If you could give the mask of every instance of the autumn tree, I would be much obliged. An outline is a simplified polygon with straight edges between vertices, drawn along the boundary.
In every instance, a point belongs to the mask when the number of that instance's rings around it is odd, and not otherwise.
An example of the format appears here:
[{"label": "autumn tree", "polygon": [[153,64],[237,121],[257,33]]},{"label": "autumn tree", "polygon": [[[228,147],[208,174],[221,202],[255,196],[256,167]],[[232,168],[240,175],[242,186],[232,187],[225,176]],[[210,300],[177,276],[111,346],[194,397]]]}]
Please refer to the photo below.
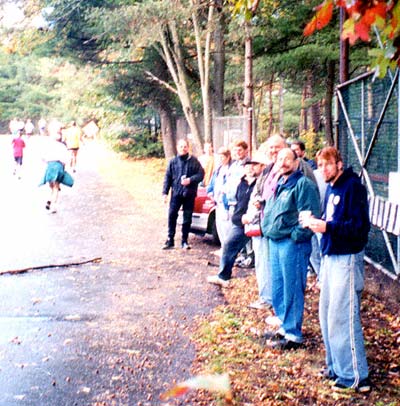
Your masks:
[{"label": "autumn tree", "polygon": [[342,30],[341,35],[343,39],[348,39],[351,45],[354,45],[358,40],[369,43],[371,42],[371,37],[378,33],[380,47],[375,47],[370,53],[375,59],[373,66],[376,67],[378,75],[382,77],[386,74],[387,69],[400,65],[400,3],[396,1],[386,0],[356,0],[349,2],[341,0],[326,0],[317,6],[315,14],[310,20],[304,30],[304,35],[308,36],[325,27],[331,22],[334,14],[334,7],[340,8],[344,9],[347,17]]}]

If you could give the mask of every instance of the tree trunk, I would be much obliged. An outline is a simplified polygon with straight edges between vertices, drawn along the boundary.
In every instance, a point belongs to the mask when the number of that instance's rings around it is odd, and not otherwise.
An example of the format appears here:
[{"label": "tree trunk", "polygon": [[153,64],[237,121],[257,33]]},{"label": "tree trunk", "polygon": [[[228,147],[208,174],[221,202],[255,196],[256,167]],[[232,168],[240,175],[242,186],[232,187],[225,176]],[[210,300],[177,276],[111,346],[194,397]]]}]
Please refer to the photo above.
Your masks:
[{"label": "tree trunk", "polygon": [[236,105],[237,113],[238,115],[242,115],[243,113],[243,108],[241,100],[239,95],[236,91],[233,96],[235,105]]},{"label": "tree trunk", "polygon": [[247,117],[247,141],[249,145],[249,150],[252,150],[251,143],[252,145],[252,128],[253,106],[253,47],[251,31],[251,23],[246,21],[245,24],[245,85],[244,93],[243,112],[243,116]]},{"label": "tree trunk", "polygon": [[307,129],[307,114],[305,106],[307,94],[307,84],[304,84],[302,92],[301,105],[300,115],[299,124],[299,134],[300,134],[305,130]]},{"label": "tree trunk", "polygon": [[274,74],[272,74],[270,80],[270,82],[268,88],[268,98],[269,102],[268,111],[268,128],[267,132],[268,136],[271,136],[273,132],[273,88],[274,78]]},{"label": "tree trunk", "polygon": [[284,82],[282,78],[280,78],[279,83],[279,134],[282,135],[284,134]]},{"label": "tree trunk", "polygon": [[325,111],[325,135],[328,145],[334,145],[333,126],[332,107],[332,103],[334,91],[335,75],[335,61],[332,60],[328,62],[328,68],[326,84]]},{"label": "tree trunk", "polygon": [[[311,124],[312,128],[315,132],[316,134],[319,130],[320,126],[320,120],[321,116],[320,109],[320,102],[318,101],[312,104],[310,108],[311,116]],[[309,87],[309,98],[313,100],[315,96],[315,75],[311,71],[308,79]]]},{"label": "tree trunk", "polygon": [[312,126],[315,132],[318,132],[320,128],[321,111],[320,106],[320,102],[318,101],[311,106],[311,118]]},{"label": "tree trunk", "polygon": [[213,28],[214,12],[215,8],[213,3],[209,4],[207,20],[206,37],[204,47],[204,53],[201,37],[201,31],[197,13],[198,13],[198,5],[196,1],[192,0],[192,5],[194,9],[192,14],[192,18],[195,35],[197,54],[197,58],[200,78],[201,90],[203,105],[204,131],[204,142],[211,142],[212,138],[212,104],[210,98],[210,59],[211,41]]},{"label": "tree trunk", "polygon": [[225,70],[225,43],[224,38],[226,22],[223,10],[223,0],[216,0],[215,2],[217,9],[217,17],[215,22],[214,37],[214,78],[212,86],[213,104],[213,117],[224,116],[224,92]]},{"label": "tree trunk", "polygon": [[171,109],[167,106],[158,106],[157,109],[160,117],[161,127],[162,140],[163,144],[165,157],[168,159],[172,158],[176,153],[176,120],[173,114]]},{"label": "tree trunk", "polygon": [[175,22],[173,21],[168,24],[170,32],[170,38],[172,42],[172,49],[167,39],[165,32],[161,32],[160,35],[162,50],[161,54],[165,61],[176,86],[179,97],[185,117],[187,121],[194,141],[196,145],[201,146],[203,145],[203,139],[200,133],[193,108],[190,93],[188,87],[184,64],[183,56],[181,51],[180,44]]}]

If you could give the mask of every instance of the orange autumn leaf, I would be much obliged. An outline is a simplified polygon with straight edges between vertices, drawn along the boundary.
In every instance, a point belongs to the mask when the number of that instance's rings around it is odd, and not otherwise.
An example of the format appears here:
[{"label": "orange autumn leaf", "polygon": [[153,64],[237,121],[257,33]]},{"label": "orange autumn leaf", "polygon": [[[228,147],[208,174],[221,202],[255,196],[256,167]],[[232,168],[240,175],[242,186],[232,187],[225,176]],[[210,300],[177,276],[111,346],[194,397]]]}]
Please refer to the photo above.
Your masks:
[{"label": "orange autumn leaf", "polygon": [[364,23],[362,19],[361,21],[355,24],[354,30],[357,37],[366,42],[370,40],[369,34],[370,26]]},{"label": "orange autumn leaf", "polygon": [[362,19],[364,23],[370,26],[375,23],[377,16],[378,16],[384,19],[386,18],[386,4],[381,2],[369,9],[367,9]]},{"label": "orange autumn leaf", "polygon": [[166,392],[160,395],[160,399],[164,401],[169,399],[170,398],[178,397],[183,395],[187,393],[188,392],[190,388],[186,386],[177,385],[175,386]]},{"label": "orange autumn leaf", "polygon": [[344,24],[343,26],[343,30],[341,34],[341,38],[344,40],[348,39],[350,43],[350,44],[354,44],[358,38],[358,36],[355,31],[355,24],[353,19],[347,19]]},{"label": "orange autumn leaf", "polygon": [[315,15],[311,20],[306,26],[304,29],[303,34],[303,35],[308,36],[312,35],[316,29],[317,27],[317,20]]},{"label": "orange autumn leaf", "polygon": [[319,30],[325,27],[330,21],[332,17],[333,13],[333,0],[328,0],[316,7],[316,14],[312,19],[306,26],[303,32],[304,36],[309,36],[317,29]]},{"label": "orange autumn leaf", "polygon": [[325,2],[316,13],[317,23],[317,29],[321,29],[327,25],[330,21],[332,17],[333,13],[333,3],[331,0],[326,2]]},{"label": "orange autumn leaf", "polygon": [[220,393],[224,395],[226,401],[232,401],[232,396],[231,387],[229,377],[227,374],[217,374],[213,375],[198,375],[190,379],[180,383],[176,385],[168,391],[160,395],[160,400],[166,400],[172,397],[177,397],[182,395],[186,393],[191,389],[203,389],[207,390],[211,392],[216,392]]}]

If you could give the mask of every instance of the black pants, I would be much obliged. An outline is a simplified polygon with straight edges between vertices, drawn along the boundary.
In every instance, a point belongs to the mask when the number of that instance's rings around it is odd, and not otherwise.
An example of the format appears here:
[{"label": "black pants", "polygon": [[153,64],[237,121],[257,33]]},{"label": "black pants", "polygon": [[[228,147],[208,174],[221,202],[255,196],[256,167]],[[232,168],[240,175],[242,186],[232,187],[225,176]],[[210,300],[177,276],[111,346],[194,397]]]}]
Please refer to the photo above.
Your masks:
[{"label": "black pants", "polygon": [[175,236],[176,230],[176,225],[179,211],[182,206],[183,209],[182,237],[182,242],[187,242],[192,220],[192,215],[194,207],[195,196],[172,195],[169,208],[168,221],[168,239],[173,240]]}]

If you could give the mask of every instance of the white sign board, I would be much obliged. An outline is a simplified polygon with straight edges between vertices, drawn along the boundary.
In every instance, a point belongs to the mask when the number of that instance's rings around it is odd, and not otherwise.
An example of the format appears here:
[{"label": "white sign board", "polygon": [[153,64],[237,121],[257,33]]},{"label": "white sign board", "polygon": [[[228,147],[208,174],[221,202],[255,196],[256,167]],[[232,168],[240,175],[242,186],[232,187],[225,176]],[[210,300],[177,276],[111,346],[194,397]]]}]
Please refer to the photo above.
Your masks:
[{"label": "white sign board", "polygon": [[389,172],[389,193],[388,200],[393,203],[400,204],[400,172]]}]

